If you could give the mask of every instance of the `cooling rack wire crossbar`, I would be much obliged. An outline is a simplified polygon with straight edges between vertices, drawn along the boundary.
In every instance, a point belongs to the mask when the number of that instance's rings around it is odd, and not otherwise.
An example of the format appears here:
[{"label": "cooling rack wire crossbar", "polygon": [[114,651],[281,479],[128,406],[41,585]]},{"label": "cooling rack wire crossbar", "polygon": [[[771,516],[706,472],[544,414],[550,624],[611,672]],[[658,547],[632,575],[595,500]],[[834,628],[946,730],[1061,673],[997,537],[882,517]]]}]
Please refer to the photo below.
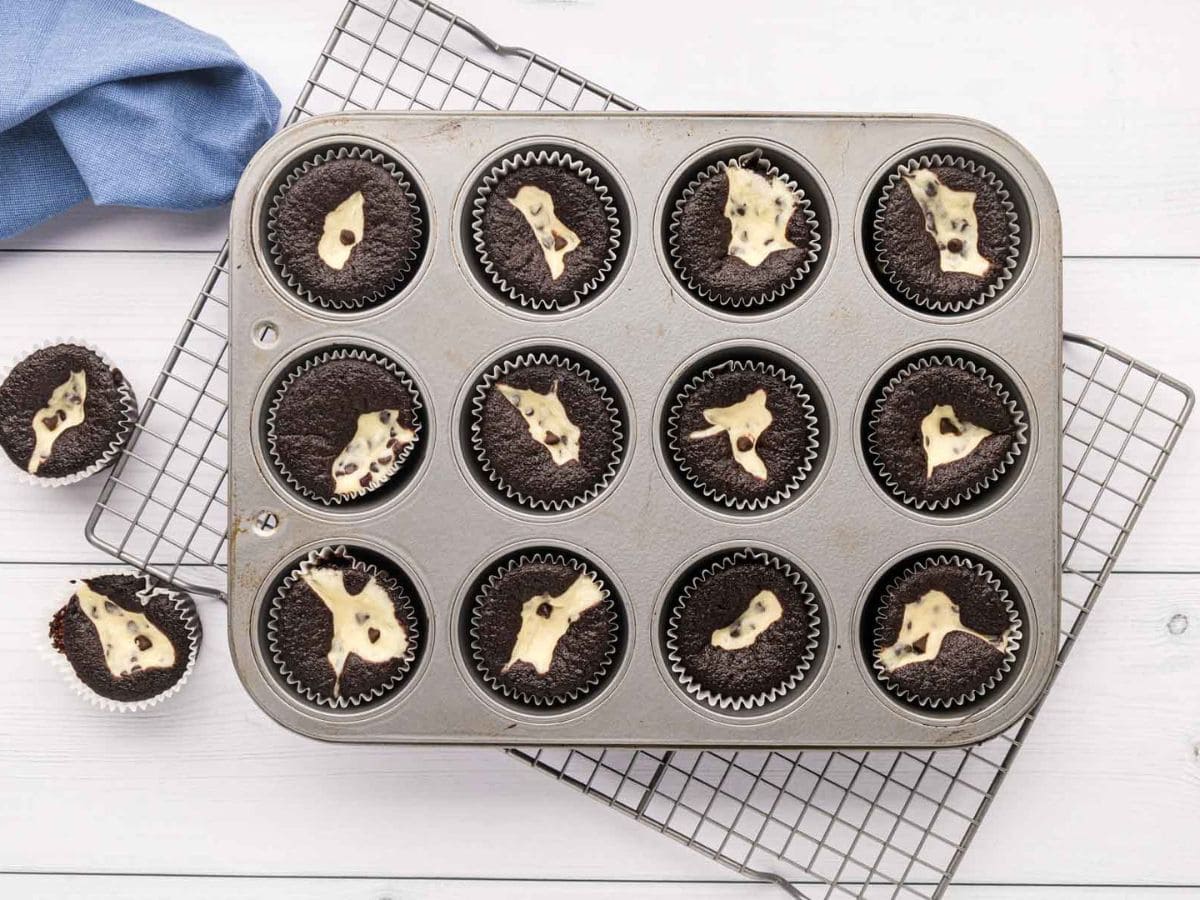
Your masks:
[{"label": "cooling rack wire crossbar", "polygon": [[[1027,735],[1040,705],[1016,727],[984,744],[965,749],[928,751],[654,751],[630,749],[513,749],[508,753],[748,876],[771,880],[794,896],[937,897],[943,892]],[[92,543],[131,564],[199,593],[219,594],[224,588],[226,564],[228,422],[228,248],[221,251],[153,387],[133,440],[117,462],[89,519],[86,532]],[[344,9],[287,123],[323,113],[371,109],[606,110],[637,106],[531,51],[499,45],[451,13],[423,0],[353,0]],[[1066,660],[1192,408],[1192,394],[1180,383],[1102,343],[1067,334],[1063,370],[1063,617],[1058,664]]]}]

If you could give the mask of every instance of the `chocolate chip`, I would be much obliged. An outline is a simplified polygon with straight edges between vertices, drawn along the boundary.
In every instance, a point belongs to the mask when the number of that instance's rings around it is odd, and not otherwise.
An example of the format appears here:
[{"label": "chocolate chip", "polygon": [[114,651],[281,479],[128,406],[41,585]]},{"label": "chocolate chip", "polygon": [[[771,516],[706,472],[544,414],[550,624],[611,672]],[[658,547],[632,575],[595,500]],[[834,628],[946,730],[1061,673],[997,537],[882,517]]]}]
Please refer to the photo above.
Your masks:
[{"label": "chocolate chip", "polygon": [[340,240],[342,244],[348,246],[355,243],[355,236],[354,232],[348,229],[342,229],[339,236]]},{"label": "chocolate chip", "polygon": [[543,602],[537,607],[536,612],[540,617],[548,619],[552,614],[553,608],[549,602]]},{"label": "chocolate chip", "polygon": [[379,418],[382,423],[387,424],[391,421],[391,414],[389,410],[384,410],[379,413]]},{"label": "chocolate chip", "polygon": [[737,450],[744,453],[749,451],[755,446],[753,441],[749,436],[743,435],[737,439],[736,444]]},{"label": "chocolate chip", "polygon": [[111,614],[114,614],[118,612],[118,606],[110,600],[105,600],[104,605],[105,611]]},{"label": "chocolate chip", "polygon": [[373,627],[368,629],[368,639],[372,644],[377,642],[381,636],[381,632],[376,628]]},{"label": "chocolate chip", "polygon": [[746,213],[746,206],[743,204],[736,207],[734,211],[735,215],[740,216],[744,216]]},{"label": "chocolate chip", "polygon": [[372,476],[369,472],[362,477],[359,481],[360,486],[367,487],[371,484]]},{"label": "chocolate chip", "polygon": [[65,421],[66,417],[66,413],[63,409],[59,409],[56,414],[58,419],[61,421]]},{"label": "chocolate chip", "polygon": [[355,618],[356,624],[363,625],[370,618],[369,614],[362,612],[355,612]]},{"label": "chocolate chip", "polygon": [[339,474],[351,474],[358,470],[359,467],[357,463],[350,462],[352,463],[346,463]]},{"label": "chocolate chip", "polygon": [[769,238],[764,241],[764,246],[768,246],[772,244],[774,242],[774,238]]},{"label": "chocolate chip", "polygon": [[554,244],[553,246],[555,251],[559,251],[566,247],[568,243],[567,240],[556,232],[553,233],[554,240]]},{"label": "chocolate chip", "polygon": [[956,238],[952,238],[947,243],[946,248],[949,252],[957,254],[962,252],[964,246],[962,241]]},{"label": "chocolate chip", "polygon": [[941,417],[939,424],[939,430],[941,434],[948,434],[961,435],[961,431],[956,427],[950,419],[946,417]]},{"label": "chocolate chip", "polygon": [[934,197],[937,192],[937,185],[933,182],[928,182],[925,188],[925,194],[929,197]]},{"label": "chocolate chip", "polygon": [[550,446],[557,445],[560,439],[555,433],[547,431],[544,438],[544,443]]},{"label": "chocolate chip", "polygon": [[54,431],[57,427],[59,422],[57,416],[51,416],[42,419],[42,423],[45,428],[50,431]]},{"label": "chocolate chip", "polygon": [[529,211],[531,215],[535,216],[539,215],[542,211],[542,206],[539,202],[539,204],[530,207]]},{"label": "chocolate chip", "polygon": [[555,241],[551,236],[547,236],[542,238],[540,244],[546,249],[551,249],[555,246]]},{"label": "chocolate chip", "polygon": [[384,466],[389,465],[393,461],[393,457],[389,454],[385,454],[377,459],[376,461],[379,465]]},{"label": "chocolate chip", "polygon": [[370,471],[373,473],[379,473],[379,468],[378,464],[374,462],[370,464]]},{"label": "chocolate chip", "polygon": [[735,638],[739,638],[741,633],[740,628],[734,627],[736,628],[731,629],[730,633],[730,637]]},{"label": "chocolate chip", "polygon": [[135,643],[138,649],[144,652],[150,649],[152,642],[146,635],[139,634],[135,639]]},{"label": "chocolate chip", "polygon": [[929,635],[925,635],[913,642],[912,645],[913,650],[918,653],[925,653]]}]

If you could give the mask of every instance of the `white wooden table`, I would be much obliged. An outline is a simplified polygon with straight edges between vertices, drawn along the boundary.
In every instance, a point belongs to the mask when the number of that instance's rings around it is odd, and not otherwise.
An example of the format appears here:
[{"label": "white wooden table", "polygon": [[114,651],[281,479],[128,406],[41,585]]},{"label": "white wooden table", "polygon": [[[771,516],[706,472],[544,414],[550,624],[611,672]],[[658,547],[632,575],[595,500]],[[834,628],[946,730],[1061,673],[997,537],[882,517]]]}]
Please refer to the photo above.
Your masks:
[{"label": "white wooden table", "polygon": [[[207,639],[192,684],[151,716],[121,717],[96,712],[73,697],[30,646],[73,577],[107,561],[81,534],[99,482],[53,493],[0,485],[0,693],[0,896],[345,897],[773,897],[773,888],[743,883],[722,867],[492,751],[335,746],[306,741],[275,726],[243,695],[230,664],[220,603],[202,603]],[[627,0],[446,0],[500,40],[530,46],[653,109],[768,109],[953,112],[988,120],[1021,139],[1045,166],[1058,192],[1064,222],[1066,327],[1096,335],[1193,384],[1200,384],[1200,9],[1190,0],[1053,4],[1037,0],[902,7],[886,1],[759,0],[756,4]],[[1140,896],[1174,900],[1200,891],[1200,425],[1183,438],[1088,628],[963,865],[951,898],[1043,900]],[[223,237],[225,210],[189,215],[81,208],[0,246],[1,355],[8,356],[45,337],[77,335],[105,347],[145,395]],[[227,39],[291,104],[342,5],[339,0],[157,0],[156,6]]]}]

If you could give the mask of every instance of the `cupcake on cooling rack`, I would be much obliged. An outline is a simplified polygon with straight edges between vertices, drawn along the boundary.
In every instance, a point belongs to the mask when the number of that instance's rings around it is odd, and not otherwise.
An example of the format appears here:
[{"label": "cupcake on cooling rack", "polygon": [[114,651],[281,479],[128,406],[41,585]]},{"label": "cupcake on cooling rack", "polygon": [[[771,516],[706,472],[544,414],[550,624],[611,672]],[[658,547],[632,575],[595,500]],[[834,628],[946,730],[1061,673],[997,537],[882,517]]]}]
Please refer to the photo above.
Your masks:
[{"label": "cupcake on cooling rack", "polygon": [[683,689],[699,703],[725,711],[755,710],[793,696],[811,669],[819,642],[821,623],[818,601],[801,572],[775,554],[749,548],[715,555],[699,565],[698,573],[683,582],[666,606],[665,655],[671,671]]},{"label": "cupcake on cooling rack", "polygon": [[147,576],[127,574],[104,574],[72,582],[71,594],[66,604],[55,613],[49,625],[49,635],[57,663],[77,692],[103,708],[120,711],[145,709],[176,693],[182,687],[194,665],[203,633],[194,602],[189,596]]},{"label": "cupcake on cooling rack", "polygon": [[512,702],[533,708],[568,706],[598,691],[613,673],[623,639],[622,626],[615,602],[603,577],[582,560],[565,552],[548,551],[519,555],[498,566],[480,582],[469,608],[469,656],[478,676],[488,688]]},{"label": "cupcake on cooling rack", "polygon": [[90,347],[74,343],[56,343],[36,350],[18,361],[6,374],[0,374],[0,447],[27,481],[47,486],[58,486],[80,480],[110,465],[132,431],[137,418],[137,402],[121,371]]},{"label": "cupcake on cooling rack", "polygon": [[1016,605],[999,579],[985,566],[964,555],[936,555],[915,562],[885,588],[875,608],[873,667],[885,688],[904,702],[928,708],[953,708],[980,699],[997,687],[1014,663],[1020,647],[1022,624]]},{"label": "cupcake on cooling rack", "polygon": [[421,440],[423,427],[423,406],[416,386],[398,364],[374,351],[353,349],[323,351],[298,364],[284,377],[274,395],[268,411],[266,430],[269,458],[290,486],[302,495],[329,506],[355,500],[384,487],[401,485],[415,466],[415,452]]},{"label": "cupcake on cooling rack", "polygon": [[795,292],[815,268],[821,248],[820,226],[808,196],[793,177],[779,168],[762,150],[757,149],[733,159],[718,161],[695,173],[674,202],[668,229],[668,252],[676,275],[692,294],[709,303],[733,310],[755,310],[776,302]]},{"label": "cupcake on cooling rack", "polygon": [[477,382],[469,408],[472,462],[487,485],[500,496],[527,508],[550,513],[571,509],[598,496],[615,477],[626,449],[623,415],[610,385],[581,361],[563,352],[537,351],[515,355],[494,365]]},{"label": "cupcake on cooling rack", "polygon": [[273,664],[293,689],[312,703],[336,709],[355,708],[393,693],[405,683],[417,659],[421,637],[417,603],[407,578],[397,570],[386,570],[360,560],[343,547],[314,551],[287,574],[270,600],[267,615],[267,638]]},{"label": "cupcake on cooling rack", "polygon": [[992,489],[1015,465],[1027,441],[1027,417],[1006,385],[981,365],[960,357],[931,355],[906,364],[880,388],[871,407],[867,429],[868,455],[877,480],[900,501],[921,510],[947,511]]},{"label": "cupcake on cooling rack", "polygon": [[412,275],[424,244],[424,219],[418,196],[398,163],[372,148],[355,146],[324,150],[297,165],[282,181],[270,203],[267,226],[268,251],[283,281],[300,297],[328,310],[352,310],[375,304],[396,294]]},{"label": "cupcake on cooling rack", "polygon": [[715,506],[745,511],[768,509],[788,499],[799,490],[812,471],[818,455],[820,436],[816,412],[807,390],[797,375],[780,363],[734,358],[709,366],[683,383],[669,408],[666,423],[667,448],[672,462],[692,492]]},{"label": "cupcake on cooling rack", "polygon": [[520,152],[498,162],[484,176],[475,194],[471,216],[471,230],[476,257],[484,275],[503,297],[523,307],[539,311],[556,311],[574,308],[595,294],[612,270],[618,258],[624,227],[610,187],[596,168],[565,149]]},{"label": "cupcake on cooling rack", "polygon": [[886,178],[878,190],[873,215],[873,265],[888,291],[910,305],[937,313],[960,313],[979,307],[998,296],[1014,277],[1021,253],[1022,227],[1008,187],[998,174],[980,162],[960,155],[934,153],[907,160]]}]

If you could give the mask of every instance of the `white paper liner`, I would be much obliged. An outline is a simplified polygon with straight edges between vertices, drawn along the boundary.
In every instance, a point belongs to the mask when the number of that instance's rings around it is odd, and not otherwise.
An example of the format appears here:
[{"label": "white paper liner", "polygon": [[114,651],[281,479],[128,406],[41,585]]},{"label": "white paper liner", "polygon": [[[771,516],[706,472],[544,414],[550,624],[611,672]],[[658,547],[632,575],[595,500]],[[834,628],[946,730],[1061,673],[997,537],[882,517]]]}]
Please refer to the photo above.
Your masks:
[{"label": "white paper liner", "polygon": [[[615,264],[623,237],[619,214],[608,187],[590,167],[566,151],[531,150],[512,155],[491,167],[478,188],[472,205],[471,230],[475,250],[483,271],[502,295],[524,307],[540,311],[563,311],[577,307],[599,288]],[[568,169],[593,189],[604,206],[609,226],[608,250],[595,275],[573,293],[571,303],[556,299],[529,296],[502,276],[488,252],[484,233],[484,216],[489,199],[495,187],[501,180],[517,170],[534,165],[555,166]]]},{"label": "white paper liner", "polygon": [[[673,268],[682,283],[693,296],[712,304],[733,309],[752,309],[774,303],[795,292],[819,259],[822,247],[818,220],[806,193],[796,180],[776,166],[759,149],[737,157],[712,163],[693,176],[673,204],[667,238],[668,253]],[[683,210],[703,182],[723,174],[730,167],[747,167],[752,164],[764,177],[777,179],[787,185],[798,201],[792,217],[801,212],[809,228],[807,254],[788,279],[768,292],[744,296],[727,296],[701,282],[686,266],[680,257],[679,232]]]},{"label": "white paper liner", "polygon": [[[393,360],[377,352],[365,349],[319,351],[294,367],[276,389],[266,415],[265,423],[268,454],[273,464],[291,489],[306,498],[327,506],[334,506],[355,500],[384,486],[398,473],[420,440],[423,425],[418,414],[423,407],[418,389],[405,370]],[[350,359],[376,364],[386,370],[404,386],[410,397],[415,420],[411,427],[415,434],[413,440],[399,449],[392,464],[367,487],[354,492],[326,497],[319,496],[297,480],[285,464],[277,449],[276,418],[286,390],[299,378],[310,371],[332,361]]]},{"label": "white paper liner", "polygon": [[878,679],[889,692],[903,701],[930,709],[951,708],[975,701],[996,687],[1011,669],[1020,648],[1023,624],[1015,605],[1001,582],[991,570],[967,556],[956,554],[950,555],[940,554],[925,558],[909,566],[889,584],[884,593],[889,595],[903,581],[932,566],[949,565],[971,570],[997,590],[1008,614],[1012,627],[1009,641],[998,669],[987,681],[958,697],[950,699],[921,697],[907,690],[888,678],[889,673],[878,658],[878,652],[888,645],[883,634],[881,621],[884,605],[881,601],[876,611],[876,626],[873,632],[872,665]]},{"label": "white paper liner", "polygon": [[[669,615],[664,643],[668,665],[681,687],[699,703],[724,711],[738,711],[758,709],[781,699],[801,684],[811,668],[820,644],[822,624],[818,600],[799,571],[775,554],[748,547],[725,554],[709,564],[693,578],[674,601]],[[703,687],[689,674],[678,650],[678,629],[684,609],[693,592],[702,582],[731,567],[748,563],[767,565],[777,570],[795,585],[808,614],[809,633],[800,663],[775,686],[763,693],[747,696],[727,696]]]},{"label": "white paper liner", "polygon": [[[744,512],[764,510],[787,501],[809,476],[819,455],[820,439],[819,425],[815,408],[807,391],[796,375],[779,365],[752,360],[730,359],[707,368],[689,380],[678,392],[669,412],[666,431],[668,449],[677,468],[691,487],[710,503]],[[719,374],[724,370],[739,372],[755,371],[767,378],[784,383],[791,390],[803,407],[807,431],[805,458],[790,479],[771,495],[766,497],[740,498],[728,493],[723,486],[704,482],[699,473],[693,473],[683,457],[679,427],[679,419],[691,395],[709,379]]]},{"label": "white paper liner", "polygon": [[[512,559],[494,571],[481,586],[473,600],[469,632],[471,657],[477,672],[489,688],[511,700],[536,708],[561,706],[579,701],[599,685],[612,669],[617,652],[620,635],[620,624],[611,594],[603,578],[583,561],[573,556],[546,552],[537,552]],[[534,696],[499,681],[497,677],[486,669],[479,643],[478,629],[481,621],[480,610],[490,594],[506,575],[522,567],[537,564],[568,566],[581,575],[587,575],[600,586],[602,597],[601,605],[607,613],[610,624],[609,645],[601,667],[586,683],[571,690],[562,696],[547,697]]]},{"label": "white paper liner", "polygon": [[[552,352],[535,352],[521,354],[498,363],[482,376],[474,389],[471,404],[471,442],[479,468],[497,492],[508,499],[525,507],[546,512],[559,512],[569,510],[594,499],[610,484],[619,469],[624,453],[624,425],[618,405],[602,382],[579,362],[570,357]],[[502,478],[493,468],[488,457],[482,434],[482,421],[485,403],[494,384],[502,380],[512,372],[533,366],[542,366],[562,368],[584,379],[596,392],[608,408],[613,428],[614,445],[606,469],[596,484],[583,493],[569,499],[549,501],[528,496]]]},{"label": "white paper liner", "polygon": [[[311,551],[282,581],[270,600],[267,623],[267,647],[273,664],[291,688],[311,703],[339,710],[355,708],[380,698],[401,686],[412,670],[418,651],[421,636],[416,615],[416,604],[420,601],[412,598],[399,582],[376,566],[362,561],[353,556],[343,544]],[[402,662],[402,668],[381,685],[375,687],[367,694],[334,697],[325,695],[304,685],[281,658],[277,636],[280,607],[286,593],[298,578],[310,569],[330,560],[334,557],[339,557],[350,562],[354,568],[374,578],[402,601],[398,615],[402,616],[408,643]]]},{"label": "white paper liner", "polygon": [[[290,290],[303,300],[326,309],[341,310],[357,310],[377,303],[395,294],[408,279],[419,258],[419,249],[425,226],[418,196],[398,163],[372,147],[352,146],[325,150],[300,163],[276,190],[268,210],[267,229],[268,251],[273,265]],[[393,177],[404,193],[411,206],[413,241],[408,256],[403,262],[392,283],[388,288],[347,300],[322,297],[304,285],[283,263],[278,247],[275,225],[277,213],[283,198],[299,178],[323,164],[341,159],[361,159],[374,164],[387,171]]]},{"label": "white paper liner", "polygon": [[[934,153],[907,160],[889,175],[880,192],[874,215],[873,238],[876,261],[879,271],[887,280],[889,289],[900,298],[918,307],[941,313],[959,314],[984,305],[999,295],[1013,279],[1020,254],[1021,232],[1019,218],[1008,190],[1000,178],[980,163],[962,156],[952,156]],[[884,243],[883,229],[886,206],[891,193],[901,185],[903,177],[923,168],[927,168],[955,167],[980,177],[996,192],[1009,224],[1010,242],[1009,251],[997,274],[987,276],[987,281],[978,294],[966,300],[947,301],[930,298],[920,290],[904,283],[901,277],[890,265]],[[923,230],[920,237],[928,238]]]},{"label": "white paper liner", "polygon": [[[73,580],[71,584],[106,576],[131,576],[143,579],[146,586],[140,593],[149,597],[165,594],[171,597],[187,627],[189,642],[187,663],[179,679],[168,689],[153,697],[137,701],[117,701],[98,694],[79,678],[66,655],[55,648],[46,627],[36,637],[36,644],[49,662],[62,676],[73,692],[97,708],[116,713],[142,712],[153,708],[179,692],[187,682],[194,668],[202,638],[202,628],[194,602],[190,595],[172,588],[164,583],[154,586],[150,577],[129,569],[115,568],[101,568]],[[75,593],[73,588],[66,597],[65,605]]]},{"label": "white paper liner", "polygon": [[[84,469],[66,476],[52,477],[42,477],[32,474],[15,464],[4,451],[0,451],[0,466],[7,472],[9,477],[19,483],[50,488],[61,487],[77,483],[103,470],[112,464],[132,434],[139,417],[139,409],[136,397],[123,371],[123,381],[116,389],[121,396],[124,415],[113,440],[104,454],[95,462]],[[23,354],[13,357],[11,364],[0,369],[0,386],[4,383],[14,367],[25,359],[38,351],[65,344],[77,346],[92,352],[110,369],[118,369],[99,348],[89,342],[72,337],[42,340]]]},{"label": "white paper liner", "polygon": [[[871,413],[868,422],[867,449],[872,467],[891,493],[907,505],[922,511],[946,512],[966,501],[980,495],[1003,477],[1021,454],[1028,441],[1028,424],[1023,411],[1007,388],[982,365],[960,357],[933,354],[911,362],[898,371],[879,392],[871,407]],[[986,477],[953,496],[934,501],[917,498],[908,492],[895,475],[889,471],[883,459],[876,437],[876,431],[888,398],[900,383],[915,372],[937,366],[955,367],[971,373],[987,383],[1007,409],[1013,425],[1012,439],[1008,451],[999,465],[991,470]]]}]

